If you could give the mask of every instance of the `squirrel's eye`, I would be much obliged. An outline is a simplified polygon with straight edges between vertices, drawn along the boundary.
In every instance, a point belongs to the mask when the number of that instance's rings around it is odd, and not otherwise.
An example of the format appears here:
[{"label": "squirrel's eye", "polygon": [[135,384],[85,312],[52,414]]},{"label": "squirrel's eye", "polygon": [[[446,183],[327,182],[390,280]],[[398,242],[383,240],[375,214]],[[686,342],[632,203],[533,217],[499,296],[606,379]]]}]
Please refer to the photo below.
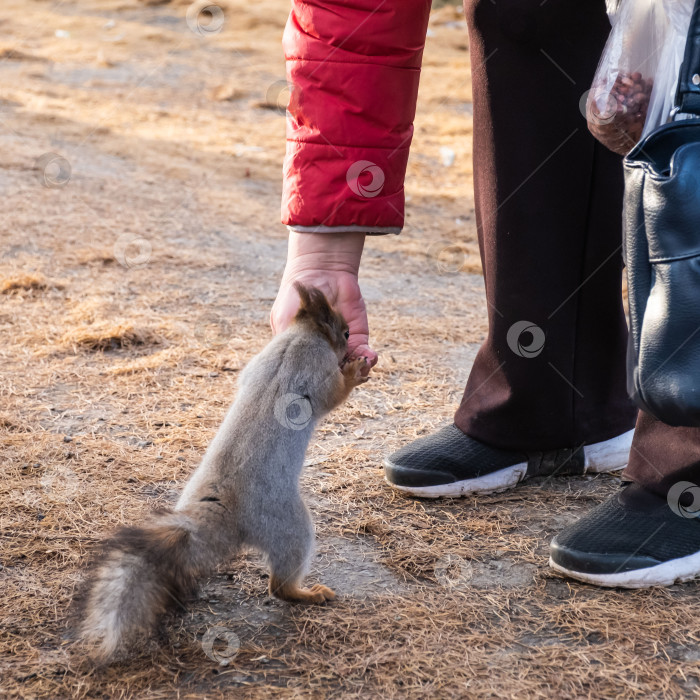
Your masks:
[{"label": "squirrel's eye", "polygon": [[344,331],[344,336],[347,341],[348,339],[350,334],[349,329],[348,329]]}]

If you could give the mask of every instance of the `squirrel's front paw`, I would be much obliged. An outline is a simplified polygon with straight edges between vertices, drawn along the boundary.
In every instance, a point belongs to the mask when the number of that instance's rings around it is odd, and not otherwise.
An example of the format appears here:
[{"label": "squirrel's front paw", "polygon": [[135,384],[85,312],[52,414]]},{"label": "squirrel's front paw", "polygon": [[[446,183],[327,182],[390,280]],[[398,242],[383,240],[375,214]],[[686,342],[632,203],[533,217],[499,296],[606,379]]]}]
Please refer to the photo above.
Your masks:
[{"label": "squirrel's front paw", "polygon": [[345,378],[346,383],[353,386],[357,386],[368,381],[369,377],[363,374],[368,364],[367,357],[362,356],[346,361],[342,366],[341,370]]}]

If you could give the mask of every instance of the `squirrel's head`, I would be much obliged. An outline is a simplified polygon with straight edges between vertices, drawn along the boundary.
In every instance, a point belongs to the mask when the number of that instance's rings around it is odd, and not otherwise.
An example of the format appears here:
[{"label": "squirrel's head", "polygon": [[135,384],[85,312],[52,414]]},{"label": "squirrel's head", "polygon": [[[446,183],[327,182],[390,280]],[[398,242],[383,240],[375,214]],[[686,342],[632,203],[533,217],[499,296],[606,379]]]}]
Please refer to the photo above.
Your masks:
[{"label": "squirrel's head", "polygon": [[347,351],[347,341],[349,337],[349,330],[348,325],[341,314],[331,306],[324,294],[318,289],[314,287],[308,287],[296,281],[294,286],[300,298],[300,307],[294,319],[296,323],[308,324],[325,337],[338,356],[339,360],[343,359]]}]

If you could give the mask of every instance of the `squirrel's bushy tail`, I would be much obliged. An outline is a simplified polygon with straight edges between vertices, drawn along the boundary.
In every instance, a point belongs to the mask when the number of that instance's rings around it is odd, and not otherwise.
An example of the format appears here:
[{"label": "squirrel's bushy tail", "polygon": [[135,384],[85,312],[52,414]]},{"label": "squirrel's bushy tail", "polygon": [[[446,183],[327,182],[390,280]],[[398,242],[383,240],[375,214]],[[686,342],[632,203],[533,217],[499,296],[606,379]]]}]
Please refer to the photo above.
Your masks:
[{"label": "squirrel's bushy tail", "polygon": [[216,561],[215,554],[198,535],[196,524],[185,512],[164,511],[157,514],[147,523],[140,527],[123,528],[104,544],[102,554],[95,564],[82,596],[78,637],[90,647],[93,658],[106,663],[127,644],[153,631],[160,616],[168,609],[174,606],[184,607],[184,603],[195,591],[199,580]]}]

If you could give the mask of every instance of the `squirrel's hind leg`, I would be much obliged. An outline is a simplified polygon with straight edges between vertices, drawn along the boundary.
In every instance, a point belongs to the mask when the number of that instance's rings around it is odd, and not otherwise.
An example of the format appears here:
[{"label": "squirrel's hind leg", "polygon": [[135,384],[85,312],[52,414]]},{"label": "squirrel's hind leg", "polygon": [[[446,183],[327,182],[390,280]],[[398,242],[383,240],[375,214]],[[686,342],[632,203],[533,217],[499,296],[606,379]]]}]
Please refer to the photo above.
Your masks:
[{"label": "squirrel's hind leg", "polygon": [[282,526],[274,532],[268,530],[266,534],[266,542],[261,545],[267,555],[270,568],[270,577],[269,588],[270,594],[282,600],[295,603],[318,604],[335,599],[335,593],[329,588],[320,584],[307,588],[301,586],[313,548],[314,538],[314,528],[309,514],[302,502],[284,519],[285,523],[277,522]]}]

